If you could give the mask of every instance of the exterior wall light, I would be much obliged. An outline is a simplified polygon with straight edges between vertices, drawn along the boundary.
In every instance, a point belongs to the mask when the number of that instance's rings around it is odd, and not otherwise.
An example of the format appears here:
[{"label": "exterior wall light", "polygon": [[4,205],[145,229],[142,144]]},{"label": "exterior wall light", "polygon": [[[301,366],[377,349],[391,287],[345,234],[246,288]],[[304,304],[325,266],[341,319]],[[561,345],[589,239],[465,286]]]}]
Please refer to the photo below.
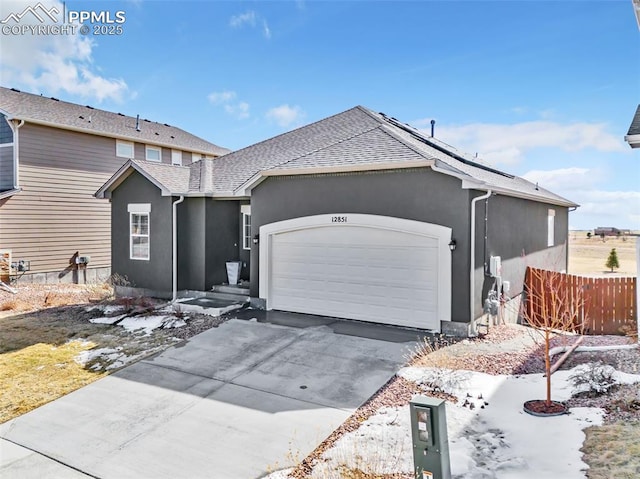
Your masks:
[{"label": "exterior wall light", "polygon": [[257,235],[254,235],[252,240],[253,244],[257,245],[258,243],[259,245],[259,234],[255,234]]},{"label": "exterior wall light", "polygon": [[449,248],[452,252],[455,251],[456,247],[457,247],[457,243],[455,239],[453,239],[448,243]]}]

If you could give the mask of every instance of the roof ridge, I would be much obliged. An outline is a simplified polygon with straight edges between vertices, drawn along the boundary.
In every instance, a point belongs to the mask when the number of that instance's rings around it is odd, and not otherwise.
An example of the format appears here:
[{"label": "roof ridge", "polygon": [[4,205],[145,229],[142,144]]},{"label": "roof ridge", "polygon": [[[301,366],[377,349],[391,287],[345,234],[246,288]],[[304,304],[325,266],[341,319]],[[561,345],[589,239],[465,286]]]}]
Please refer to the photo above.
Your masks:
[{"label": "roof ridge", "polygon": [[339,140],[327,145],[309,151],[294,158],[291,158],[269,169],[271,169],[285,165],[289,163],[311,155],[323,150],[333,147],[342,143],[353,139],[362,135],[370,132],[376,129],[379,129],[381,125],[376,125],[361,131],[350,136]]},{"label": "roof ridge", "polygon": [[350,111],[354,110],[358,110],[362,111],[362,107],[356,106],[348,109],[325,118],[320,119],[316,121],[293,129],[279,134],[273,137],[268,138],[247,146],[238,150],[235,150],[220,156],[215,160],[219,160],[231,155],[242,152],[247,149],[256,147],[265,143],[273,141],[285,135],[291,134],[291,133],[311,127],[325,121],[344,114]]}]

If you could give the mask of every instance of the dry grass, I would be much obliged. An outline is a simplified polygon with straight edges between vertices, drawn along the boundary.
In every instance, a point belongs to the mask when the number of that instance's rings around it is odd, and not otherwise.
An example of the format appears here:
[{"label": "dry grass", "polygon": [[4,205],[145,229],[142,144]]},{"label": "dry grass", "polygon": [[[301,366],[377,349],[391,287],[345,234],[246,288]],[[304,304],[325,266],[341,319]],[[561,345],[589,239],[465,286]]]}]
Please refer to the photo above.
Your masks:
[{"label": "dry grass", "polygon": [[584,459],[590,467],[587,473],[588,479],[634,479],[640,477],[640,423],[619,423],[584,429],[587,437],[581,450],[584,454]]},{"label": "dry grass", "polygon": [[[598,237],[587,238],[586,231],[570,231],[569,236],[569,260],[568,273],[573,274],[595,276],[635,276],[637,271],[635,247],[638,237],[632,236],[625,238],[607,237],[605,243]],[[612,273],[605,265],[608,256],[612,248],[616,248],[617,254],[619,259],[620,267]]]},{"label": "dry grass", "polygon": [[72,341],[59,346],[51,344],[38,343],[18,350],[0,355],[0,369],[2,373],[0,377],[0,389],[3,393],[0,397],[0,423],[7,421],[94,381],[105,374],[91,372],[75,362],[74,358],[82,351],[93,348],[96,344],[88,342]]}]

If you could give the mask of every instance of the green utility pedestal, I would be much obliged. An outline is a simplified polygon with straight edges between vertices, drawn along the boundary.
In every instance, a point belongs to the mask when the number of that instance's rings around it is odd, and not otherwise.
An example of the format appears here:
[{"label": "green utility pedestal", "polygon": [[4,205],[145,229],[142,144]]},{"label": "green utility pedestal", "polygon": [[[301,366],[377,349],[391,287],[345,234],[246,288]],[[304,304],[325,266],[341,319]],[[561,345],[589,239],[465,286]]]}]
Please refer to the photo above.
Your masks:
[{"label": "green utility pedestal", "polygon": [[410,403],[411,423],[413,443],[414,468],[417,479],[451,479],[450,463],[446,419],[445,400],[421,396],[415,396]]}]

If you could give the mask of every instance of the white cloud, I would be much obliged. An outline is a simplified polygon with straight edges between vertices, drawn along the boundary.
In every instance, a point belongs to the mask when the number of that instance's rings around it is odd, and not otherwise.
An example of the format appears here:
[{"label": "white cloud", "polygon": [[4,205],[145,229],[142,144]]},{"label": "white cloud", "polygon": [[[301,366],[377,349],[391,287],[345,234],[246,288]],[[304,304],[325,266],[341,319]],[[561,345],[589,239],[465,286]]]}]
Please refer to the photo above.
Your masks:
[{"label": "white cloud", "polygon": [[266,20],[263,20],[263,31],[265,38],[270,39],[271,37],[271,32]]},{"label": "white cloud", "polygon": [[236,104],[228,104],[224,107],[226,112],[240,119],[247,119],[250,115],[249,111],[250,107],[248,103],[244,102],[240,102]]},{"label": "white cloud", "polygon": [[570,167],[551,170],[532,170],[522,175],[526,179],[534,183],[538,183],[543,188],[553,191],[558,191],[562,190],[567,191],[591,189],[603,178],[603,174],[589,168],[575,167]]},{"label": "white cloud", "polygon": [[640,229],[640,191],[608,191],[601,188],[598,184],[606,181],[606,175],[598,170],[580,167],[570,167],[552,170],[532,170],[522,176],[530,181],[537,182],[542,187],[548,189],[581,205],[572,215],[572,225],[581,229],[587,229],[599,226],[616,226],[621,228]]},{"label": "white cloud", "polygon": [[298,106],[294,106],[292,107],[287,104],[272,108],[266,112],[266,117],[269,119],[276,122],[280,127],[287,127],[300,121],[305,115],[304,111]]},{"label": "white cloud", "polygon": [[250,115],[250,105],[246,102],[243,101],[235,102],[237,95],[235,91],[223,90],[224,91],[210,93],[207,97],[210,103],[222,106],[227,113],[239,119],[247,119]]},{"label": "white cloud", "polygon": [[[129,90],[125,81],[120,78],[109,78],[100,74],[99,69],[93,62],[92,51],[96,44],[90,36],[74,35],[33,35],[28,32],[24,34],[3,34],[0,44],[0,54],[2,61],[0,68],[0,76],[5,86],[13,86],[37,92],[52,94],[64,92],[86,98],[91,98],[100,102],[107,99],[122,101]],[[22,0],[13,0],[0,2],[0,19],[4,20],[12,13],[19,14],[27,7],[34,6],[34,2]],[[53,25],[54,23],[48,16],[42,15],[44,23],[40,23],[33,15],[27,14],[19,21],[19,25]],[[63,4],[56,0],[42,0],[43,6],[49,11],[54,8],[59,12],[63,11]],[[12,19],[6,25],[16,25]]]},{"label": "white cloud", "polygon": [[[626,152],[622,138],[607,131],[607,125],[602,123],[591,123],[581,122],[564,124],[550,121],[529,121],[515,124],[497,124],[477,123],[465,125],[436,127],[436,137],[465,151],[478,152],[480,157],[494,164],[515,164],[521,162],[529,150],[545,147],[558,148],[565,151],[577,151],[585,149],[593,149],[605,152]],[[426,126],[430,120],[419,120],[416,124]]]},{"label": "white cloud", "polygon": [[220,92],[214,92],[210,93],[207,97],[210,102],[215,105],[228,103],[236,98],[236,91],[229,91],[225,90]]},{"label": "white cloud", "polygon": [[261,18],[261,17],[256,11],[250,10],[241,14],[233,15],[229,21],[229,25],[233,28],[238,28],[242,27],[246,25],[252,28],[259,26],[261,26],[263,34],[266,39],[271,39],[271,31],[267,22],[266,19]]},{"label": "white cloud", "polygon": [[251,26],[256,26],[256,21],[257,15],[255,11],[247,11],[247,12],[240,14],[232,16],[229,23],[231,27],[237,28],[247,24]]}]

